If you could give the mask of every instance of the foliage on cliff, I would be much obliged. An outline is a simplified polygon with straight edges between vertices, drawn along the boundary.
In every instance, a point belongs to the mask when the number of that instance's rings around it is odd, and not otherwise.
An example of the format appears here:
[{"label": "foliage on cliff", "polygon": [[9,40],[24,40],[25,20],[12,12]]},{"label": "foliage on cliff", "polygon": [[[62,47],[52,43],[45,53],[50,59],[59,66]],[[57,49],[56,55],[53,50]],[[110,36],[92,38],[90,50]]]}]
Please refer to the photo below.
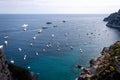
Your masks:
[{"label": "foliage on cliff", "polygon": [[101,51],[101,56],[100,56],[96,59],[94,60],[94,64],[90,64],[92,65],[90,67],[86,67],[84,70],[84,74],[83,72],[80,77],[79,76],[78,80],[120,80],[120,41],[117,41],[117,42],[109,47],[103,49],[102,53]]}]

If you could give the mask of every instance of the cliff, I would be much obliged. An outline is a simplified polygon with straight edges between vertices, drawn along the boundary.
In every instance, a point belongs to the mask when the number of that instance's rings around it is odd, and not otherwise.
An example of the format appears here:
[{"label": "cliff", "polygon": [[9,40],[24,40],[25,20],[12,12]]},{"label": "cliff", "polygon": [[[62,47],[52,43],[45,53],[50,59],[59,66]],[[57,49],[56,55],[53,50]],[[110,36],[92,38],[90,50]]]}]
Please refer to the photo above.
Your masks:
[{"label": "cliff", "polygon": [[0,80],[35,80],[35,77],[32,75],[31,77],[31,73],[26,69],[22,68],[10,63],[11,64],[8,64],[3,50],[2,46],[0,46]]},{"label": "cliff", "polygon": [[107,22],[106,26],[114,28],[116,28],[120,29],[120,9],[119,11],[111,14],[107,17],[106,18],[105,17],[103,21]]},{"label": "cliff", "polygon": [[82,72],[78,79],[79,80],[120,80],[120,41],[118,41],[109,47],[107,47],[103,48],[102,52],[101,52],[99,57],[95,59],[93,59],[90,61],[90,65],[89,67],[85,67],[83,70],[83,74]]},{"label": "cliff", "polygon": [[0,80],[13,80],[10,72],[8,68],[8,65],[2,48],[1,46],[0,51]]}]

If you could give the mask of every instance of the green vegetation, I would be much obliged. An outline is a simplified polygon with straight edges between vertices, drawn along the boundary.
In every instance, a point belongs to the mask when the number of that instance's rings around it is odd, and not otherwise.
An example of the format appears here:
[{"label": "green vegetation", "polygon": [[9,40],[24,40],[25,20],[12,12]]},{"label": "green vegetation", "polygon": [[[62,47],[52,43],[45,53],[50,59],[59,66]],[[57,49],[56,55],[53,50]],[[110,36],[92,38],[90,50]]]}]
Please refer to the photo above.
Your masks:
[{"label": "green vegetation", "polygon": [[[92,76],[88,78],[88,76],[87,77],[86,75],[87,79],[82,79],[85,80],[120,80],[120,41],[117,41],[116,43],[110,46],[107,52],[108,53],[106,53],[102,55],[101,54],[101,59],[96,60],[96,64],[95,65],[99,66],[96,68],[96,72],[94,74],[90,74],[88,75],[93,75]],[[106,52],[104,50],[101,52]],[[94,67],[94,64],[93,65]]]}]

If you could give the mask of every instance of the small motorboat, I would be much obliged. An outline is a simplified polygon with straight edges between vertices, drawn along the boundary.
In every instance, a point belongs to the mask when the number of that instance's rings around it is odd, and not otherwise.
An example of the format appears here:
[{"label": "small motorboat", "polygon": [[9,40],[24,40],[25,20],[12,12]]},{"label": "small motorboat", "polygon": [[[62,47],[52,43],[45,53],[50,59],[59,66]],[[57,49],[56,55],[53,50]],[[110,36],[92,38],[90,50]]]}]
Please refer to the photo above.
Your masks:
[{"label": "small motorboat", "polygon": [[37,57],[39,55],[37,51],[36,53]]},{"label": "small motorboat", "polygon": [[22,27],[24,28],[28,27],[28,24],[23,24]]},{"label": "small motorboat", "polygon": [[70,46],[71,51],[73,48],[73,46]]},{"label": "small motorboat", "polygon": [[83,52],[81,48],[80,49],[81,54]]},{"label": "small motorboat", "polygon": [[23,50],[21,48],[17,48],[19,49],[17,50],[21,52]]},{"label": "small motorboat", "polygon": [[4,44],[7,45],[8,43],[8,41],[4,41]]},{"label": "small motorboat", "polygon": [[11,59],[10,63],[14,64],[14,60]]},{"label": "small motorboat", "polygon": [[29,66],[26,68],[30,69],[32,67]]},{"label": "small motorboat", "polygon": [[53,34],[50,36],[54,37],[56,35]]},{"label": "small motorboat", "polygon": [[31,48],[33,45],[31,42],[30,44]]},{"label": "small motorboat", "polygon": [[47,29],[49,28],[45,26],[43,27],[41,28],[43,29]]},{"label": "small motorboat", "polygon": [[67,21],[64,20],[61,22],[65,23]]},{"label": "small motorboat", "polygon": [[7,39],[8,37],[8,35],[6,35],[5,34],[4,39]]},{"label": "small motorboat", "polygon": [[46,24],[52,24],[52,22],[46,22]]},{"label": "small motorboat", "polygon": [[4,48],[3,47],[3,45],[0,45],[0,49]]},{"label": "small motorboat", "polygon": [[23,59],[26,60],[27,54],[26,56],[25,54]]},{"label": "small motorboat", "polygon": [[34,36],[33,39],[34,41],[36,38],[36,36]]},{"label": "small motorboat", "polygon": [[49,48],[50,47],[48,44],[45,46]]},{"label": "small motorboat", "polygon": [[41,33],[42,31],[42,29],[40,29],[39,28],[38,33]]}]

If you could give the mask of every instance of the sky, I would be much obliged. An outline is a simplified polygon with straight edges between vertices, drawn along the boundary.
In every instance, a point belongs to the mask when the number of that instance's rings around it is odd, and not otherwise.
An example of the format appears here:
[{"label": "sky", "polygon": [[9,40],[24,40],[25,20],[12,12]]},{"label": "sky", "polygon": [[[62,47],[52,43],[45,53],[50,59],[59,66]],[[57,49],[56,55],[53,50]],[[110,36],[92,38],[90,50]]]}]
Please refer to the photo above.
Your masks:
[{"label": "sky", "polygon": [[106,14],[118,11],[120,8],[120,0],[0,0],[0,14]]}]

